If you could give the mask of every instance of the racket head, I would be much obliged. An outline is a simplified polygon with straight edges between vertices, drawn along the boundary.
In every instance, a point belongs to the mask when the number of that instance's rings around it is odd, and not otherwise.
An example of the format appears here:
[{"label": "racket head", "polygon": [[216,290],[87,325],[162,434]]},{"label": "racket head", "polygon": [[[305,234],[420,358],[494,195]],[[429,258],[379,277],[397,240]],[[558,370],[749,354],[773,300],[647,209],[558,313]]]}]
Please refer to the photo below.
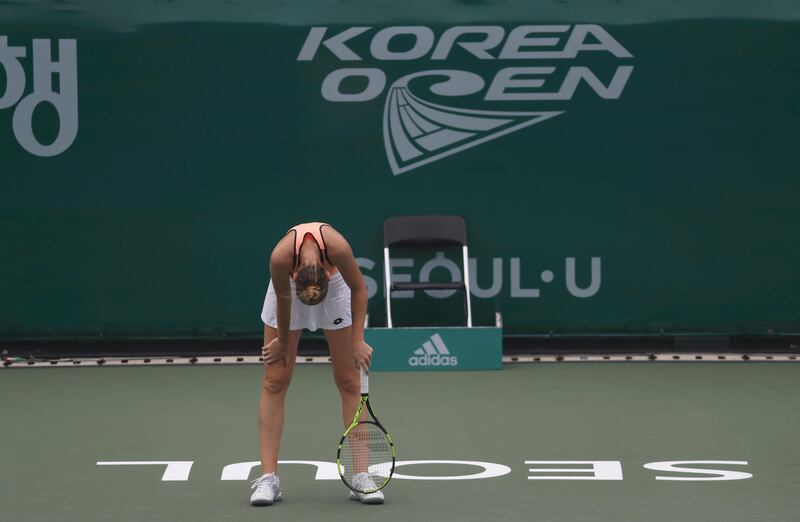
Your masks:
[{"label": "racket head", "polygon": [[340,441],[337,452],[337,466],[340,477],[348,488],[358,493],[372,493],[384,488],[391,479],[394,472],[396,456],[394,445],[390,436],[382,426],[376,422],[369,420],[363,420],[353,425],[345,432]]}]

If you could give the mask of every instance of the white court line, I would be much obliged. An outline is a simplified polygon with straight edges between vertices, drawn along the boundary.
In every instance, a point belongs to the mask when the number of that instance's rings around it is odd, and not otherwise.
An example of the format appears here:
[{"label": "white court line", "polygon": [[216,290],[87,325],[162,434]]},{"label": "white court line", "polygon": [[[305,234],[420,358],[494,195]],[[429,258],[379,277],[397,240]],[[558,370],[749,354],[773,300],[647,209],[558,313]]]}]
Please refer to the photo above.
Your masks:
[{"label": "white court line", "polygon": [[[503,356],[503,362],[509,364],[523,363],[594,362],[763,362],[800,362],[800,355],[786,354],[697,353],[654,352],[642,354],[524,354]],[[61,359],[26,361],[28,360],[9,360],[1,363],[0,368],[71,368],[109,366],[165,366],[194,365],[207,366],[220,365],[263,364],[263,359],[259,356],[224,356],[176,357],[163,356],[161,357],[137,357],[133,358],[105,357]],[[330,356],[298,356],[296,364],[330,364]]]},{"label": "white court line", "polygon": [[669,352],[655,352],[644,354],[565,354],[561,355],[545,354],[534,354],[506,355],[502,357],[504,363],[541,363],[564,362],[796,362],[800,361],[800,356],[791,354],[773,354],[723,353],[703,353],[687,352],[683,353]]}]

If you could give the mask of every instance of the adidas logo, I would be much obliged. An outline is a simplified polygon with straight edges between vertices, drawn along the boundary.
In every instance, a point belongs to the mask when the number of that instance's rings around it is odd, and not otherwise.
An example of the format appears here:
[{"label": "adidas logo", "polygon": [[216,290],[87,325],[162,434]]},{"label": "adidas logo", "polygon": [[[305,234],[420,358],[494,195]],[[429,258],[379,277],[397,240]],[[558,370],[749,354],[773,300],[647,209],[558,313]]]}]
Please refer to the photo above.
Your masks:
[{"label": "adidas logo", "polygon": [[458,366],[458,358],[450,353],[447,347],[438,333],[431,336],[430,340],[424,342],[421,348],[415,350],[413,355],[408,360],[410,366]]}]

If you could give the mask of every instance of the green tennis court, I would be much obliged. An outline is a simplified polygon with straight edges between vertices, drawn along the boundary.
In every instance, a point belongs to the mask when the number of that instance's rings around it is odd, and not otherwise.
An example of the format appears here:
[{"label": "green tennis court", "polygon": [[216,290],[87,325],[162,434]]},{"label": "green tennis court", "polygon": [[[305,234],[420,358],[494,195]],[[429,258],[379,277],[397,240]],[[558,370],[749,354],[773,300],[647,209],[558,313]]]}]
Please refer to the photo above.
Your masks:
[{"label": "green tennis court", "polygon": [[[497,372],[374,372],[371,384],[373,406],[397,442],[399,463],[382,507],[348,502],[346,489],[327,465],[283,463],[280,470],[285,500],[270,507],[250,507],[247,463],[257,461],[257,406],[261,374],[260,366],[9,369],[0,373],[0,395],[4,400],[0,437],[4,446],[0,466],[0,519],[9,521],[276,520],[351,520],[362,515],[389,521],[409,520],[664,521],[711,521],[796,520],[800,515],[800,454],[797,447],[800,366],[790,363],[640,363],[507,364]],[[299,365],[289,392],[281,460],[333,463],[341,425],[339,402],[328,365]],[[123,462],[164,462],[158,465],[109,464]]]}]

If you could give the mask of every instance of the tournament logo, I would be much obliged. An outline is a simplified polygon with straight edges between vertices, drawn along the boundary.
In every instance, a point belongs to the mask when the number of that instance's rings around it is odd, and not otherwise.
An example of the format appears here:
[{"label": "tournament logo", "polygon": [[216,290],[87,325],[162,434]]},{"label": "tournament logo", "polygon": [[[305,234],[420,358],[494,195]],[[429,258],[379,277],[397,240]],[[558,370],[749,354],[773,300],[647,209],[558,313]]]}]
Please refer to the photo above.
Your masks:
[{"label": "tournament logo", "polygon": [[[380,67],[346,67],[333,70],[322,80],[321,95],[329,102],[367,102],[385,94],[382,129],[386,157],[393,174],[398,175],[565,113],[562,103],[558,110],[548,110],[554,102],[570,102],[577,90],[587,88],[603,100],[619,100],[634,68],[628,63],[633,56],[601,26],[590,24],[570,25],[520,25],[508,31],[500,26],[454,26],[438,33],[426,26],[391,26],[373,32],[373,27],[352,27],[330,34],[327,27],[311,27],[297,58],[298,62],[318,59],[322,46],[339,62],[363,62],[368,55],[377,63],[396,62],[395,69],[404,62],[421,63],[421,70],[400,76],[386,89],[388,73]],[[480,97],[480,106],[462,107],[430,101],[432,97]],[[462,62],[465,55],[476,64],[475,70],[451,69],[440,67],[452,54]],[[613,60],[613,75],[595,73],[596,66],[583,63],[598,56]],[[514,106],[516,110],[489,110],[485,106],[497,102]],[[495,68],[489,73],[477,73],[493,63],[516,66]],[[412,92],[412,84],[427,85],[428,93]],[[520,105],[536,104],[537,110],[518,110]],[[437,65],[428,69],[426,61]]]}]

